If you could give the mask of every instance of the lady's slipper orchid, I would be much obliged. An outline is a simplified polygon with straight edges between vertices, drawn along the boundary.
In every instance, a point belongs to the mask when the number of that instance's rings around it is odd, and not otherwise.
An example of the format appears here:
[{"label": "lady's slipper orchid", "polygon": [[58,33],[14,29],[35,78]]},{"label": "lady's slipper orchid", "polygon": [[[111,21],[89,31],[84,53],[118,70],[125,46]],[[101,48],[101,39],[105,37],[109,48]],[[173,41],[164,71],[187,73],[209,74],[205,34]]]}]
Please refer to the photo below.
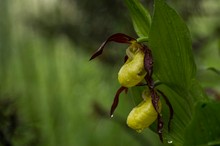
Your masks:
[{"label": "lady's slipper orchid", "polygon": [[123,91],[127,91],[129,87],[136,86],[145,80],[147,87],[148,93],[144,92],[143,96],[145,100],[141,103],[131,111],[127,119],[128,126],[138,131],[142,131],[145,127],[146,128],[150,125],[157,119],[158,119],[157,131],[162,142],[163,141],[162,134],[163,123],[161,113],[161,105],[160,98],[158,92],[164,98],[170,110],[170,116],[168,126],[168,131],[170,128],[170,122],[173,116],[173,110],[168,98],[164,95],[162,91],[155,89],[155,85],[152,77],[153,71],[153,59],[151,51],[146,45],[137,42],[137,40],[127,35],[121,33],[117,33],[112,35],[104,42],[102,44],[96,52],[92,56],[90,59],[91,60],[101,55],[103,51],[106,44],[111,41],[121,43],[130,44],[126,51],[126,59],[124,64],[121,68],[118,74],[118,79],[121,86],[116,93],[113,103],[111,107],[110,115],[112,117],[115,110],[118,104],[119,100],[119,96]]}]

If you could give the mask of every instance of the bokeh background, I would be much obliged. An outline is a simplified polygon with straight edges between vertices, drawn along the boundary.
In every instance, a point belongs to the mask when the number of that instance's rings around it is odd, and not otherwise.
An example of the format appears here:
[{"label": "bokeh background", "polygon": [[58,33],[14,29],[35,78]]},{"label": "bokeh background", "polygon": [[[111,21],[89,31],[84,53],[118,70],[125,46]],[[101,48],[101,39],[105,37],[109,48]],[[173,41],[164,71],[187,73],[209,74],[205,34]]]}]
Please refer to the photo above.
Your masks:
[{"label": "bokeh background", "polygon": [[[141,145],[158,146],[161,144],[157,135],[148,129],[145,130],[140,134],[126,127],[126,117],[135,104],[136,90],[130,90],[126,95],[122,94],[119,105],[113,118],[109,118],[108,113],[116,91],[120,86],[117,80],[117,73],[123,61],[126,45],[112,44],[108,45],[102,57],[91,62],[89,60],[90,56],[108,36],[114,33],[121,32],[136,37],[128,12],[122,0],[96,0],[94,1],[86,0],[0,0],[0,146],[104,146],[122,146],[126,145],[135,146]],[[192,35],[193,50],[198,70],[197,76],[205,90],[213,99],[220,100],[220,78],[219,74],[220,64],[220,0],[166,0],[170,5],[179,12],[187,24]],[[152,13],[153,7],[153,0],[144,0],[143,3]]]}]

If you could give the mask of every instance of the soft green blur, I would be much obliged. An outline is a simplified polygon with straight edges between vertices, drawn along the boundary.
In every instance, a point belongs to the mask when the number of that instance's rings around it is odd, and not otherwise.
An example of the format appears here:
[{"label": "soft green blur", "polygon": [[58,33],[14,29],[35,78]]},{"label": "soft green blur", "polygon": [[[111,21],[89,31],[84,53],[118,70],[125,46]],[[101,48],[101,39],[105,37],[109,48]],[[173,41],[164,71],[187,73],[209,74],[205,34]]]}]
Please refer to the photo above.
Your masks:
[{"label": "soft green blur", "polygon": [[[83,46],[77,45],[65,35],[50,38],[39,33],[34,27],[30,25],[29,18],[31,16],[41,17],[40,6],[45,5],[52,9],[53,5],[52,1],[28,1],[19,2],[5,0],[1,2],[1,21],[0,34],[1,48],[0,93],[0,130],[1,132],[0,145],[31,146],[37,145],[42,146],[104,146],[137,145],[151,143],[160,143],[155,133],[152,139],[146,138],[148,135],[152,135],[152,131],[146,130],[144,136],[126,127],[126,117],[134,104],[132,99],[127,97],[122,99],[119,107],[116,112],[115,117],[111,119],[107,116],[116,91],[120,87],[117,81],[117,75],[118,65],[113,65],[113,67],[109,67],[100,63],[100,60],[89,62],[90,54],[84,52]],[[81,38],[87,44],[87,39]],[[96,48],[91,48],[94,52]],[[48,21],[52,18],[47,17]],[[137,136],[143,137],[136,139]]]},{"label": "soft green blur", "polygon": [[[120,5],[118,9],[116,4],[112,7],[112,11],[108,13],[109,8],[99,0],[96,5],[99,13],[97,13],[95,8],[88,9],[89,4],[86,5],[86,0],[79,4],[80,0],[76,1],[72,0],[70,6],[67,0],[63,1],[55,0],[24,0],[20,1],[10,0],[1,0],[0,3],[0,131],[3,131],[4,137],[0,137],[0,146],[3,146],[2,141],[6,140],[15,146],[103,146],[129,146],[144,145],[159,146],[160,142],[158,136],[149,130],[145,130],[142,135],[126,128],[126,117],[134,105],[134,100],[132,96],[123,94],[113,119],[110,119],[107,115],[119,84],[117,80],[117,74],[119,67],[123,62],[123,49],[119,53],[116,51],[105,51],[111,55],[105,55],[100,59],[89,62],[90,55],[101,43],[108,35],[117,32],[122,32],[135,35],[131,25],[131,21],[128,17],[128,12]],[[206,65],[200,64],[201,69],[212,66],[220,69],[219,63],[215,63],[219,58],[217,42],[219,38],[215,36],[212,42],[210,39],[200,51],[196,50],[198,62],[202,61]],[[190,29],[195,40],[197,35],[206,38],[210,35],[209,30],[204,29],[197,30],[198,26],[194,23],[196,18],[202,21],[199,27],[203,27],[204,19],[195,17],[195,19],[189,19]],[[216,77],[212,82],[208,81],[204,86],[210,86],[218,90],[220,86],[216,84]],[[213,18],[212,20],[217,26],[210,26],[213,32],[220,22]],[[201,72],[199,76],[203,81],[205,73]],[[92,17],[98,17],[88,19],[90,9]],[[116,8],[121,16],[114,14]],[[205,54],[215,54],[214,58]],[[198,34],[201,30],[205,33]],[[115,54],[115,58],[109,60]],[[127,48],[124,45],[119,47]],[[99,109],[100,105],[104,109]],[[84,7],[87,10],[80,9]]]}]

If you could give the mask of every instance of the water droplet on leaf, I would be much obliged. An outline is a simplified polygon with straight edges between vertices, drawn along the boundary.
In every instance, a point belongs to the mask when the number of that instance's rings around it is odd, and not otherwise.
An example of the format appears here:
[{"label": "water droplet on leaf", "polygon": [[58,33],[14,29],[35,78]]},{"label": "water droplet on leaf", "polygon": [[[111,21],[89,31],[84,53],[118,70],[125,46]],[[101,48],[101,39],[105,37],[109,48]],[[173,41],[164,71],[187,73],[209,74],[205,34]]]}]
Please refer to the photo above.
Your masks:
[{"label": "water droplet on leaf", "polygon": [[174,141],[170,140],[169,139],[168,144],[172,144],[173,142]]}]

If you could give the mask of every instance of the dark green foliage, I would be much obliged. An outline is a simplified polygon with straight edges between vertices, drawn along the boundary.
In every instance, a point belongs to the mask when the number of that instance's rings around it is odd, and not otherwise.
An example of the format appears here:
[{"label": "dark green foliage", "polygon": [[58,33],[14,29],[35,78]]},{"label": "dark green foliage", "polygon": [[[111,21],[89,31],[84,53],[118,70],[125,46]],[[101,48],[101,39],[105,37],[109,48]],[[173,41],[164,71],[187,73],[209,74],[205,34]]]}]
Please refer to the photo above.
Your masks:
[{"label": "dark green foliage", "polygon": [[[211,132],[212,137],[205,131],[210,129],[211,131],[216,130],[209,126],[209,122],[218,120],[220,115],[214,114],[213,108],[205,110],[198,109],[197,102],[209,101],[203,90],[195,79],[196,75],[196,67],[193,56],[192,52],[192,48],[191,37],[188,29],[186,25],[179,15],[170,7],[162,0],[155,0],[154,13],[152,17],[152,21],[150,30],[149,35],[145,33],[145,36],[139,35],[141,37],[147,37],[148,41],[147,43],[152,50],[154,61],[154,73],[163,85],[159,87],[165,94],[169,99],[174,109],[174,118],[171,123],[171,131],[169,132],[167,131],[167,127],[165,127],[164,136],[168,143],[172,142],[174,146],[175,145],[183,145],[184,143],[187,145],[193,145],[206,144],[209,142],[216,141],[219,133],[215,132]],[[193,130],[193,126],[198,127],[194,125],[201,123],[200,121],[203,116],[201,115],[211,114],[211,110],[217,119],[205,120],[204,119],[200,128],[207,129],[202,132],[196,129],[192,134],[190,134],[190,130]],[[133,5],[128,5],[129,9],[133,10],[133,16],[137,15],[142,17],[133,21],[141,27],[150,21],[143,16],[145,12],[142,12],[141,16],[137,14],[141,13],[139,10],[134,11],[132,6]],[[166,123],[168,122],[168,117],[169,115],[167,107],[164,107],[163,113],[163,117]],[[199,135],[200,139],[203,137],[207,138],[203,140],[196,139],[194,140],[190,135],[195,135],[193,136]],[[213,122],[215,128],[218,129],[219,128],[219,124]],[[140,33],[134,25],[134,27],[138,35]],[[134,3],[138,1],[133,0]],[[142,7],[139,7],[141,11]],[[184,137],[187,135],[187,138]],[[218,109],[215,110],[219,111]]]}]

